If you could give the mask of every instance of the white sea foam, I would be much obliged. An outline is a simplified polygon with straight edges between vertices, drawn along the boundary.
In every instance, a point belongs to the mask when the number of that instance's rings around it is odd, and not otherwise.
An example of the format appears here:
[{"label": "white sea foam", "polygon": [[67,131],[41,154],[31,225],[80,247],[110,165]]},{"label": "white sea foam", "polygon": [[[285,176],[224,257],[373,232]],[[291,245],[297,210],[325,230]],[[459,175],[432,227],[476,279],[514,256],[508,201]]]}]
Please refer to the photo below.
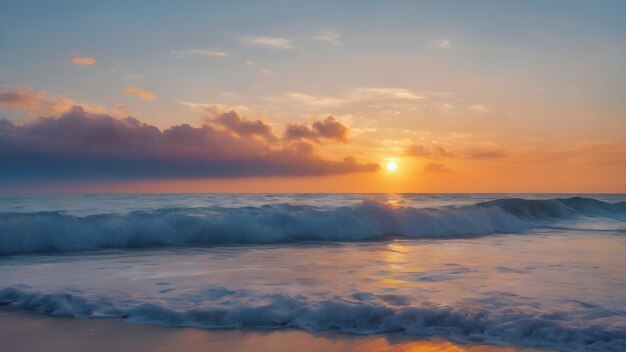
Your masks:
[{"label": "white sea foam", "polygon": [[608,324],[606,320],[600,325],[590,321],[567,321],[578,312],[544,312],[491,305],[489,310],[475,302],[465,302],[456,308],[438,305],[407,306],[402,304],[406,299],[402,296],[386,295],[381,296],[365,292],[354,293],[351,297],[317,301],[303,295],[296,297],[283,294],[259,294],[248,291],[232,291],[222,287],[198,292],[195,299],[198,304],[192,308],[182,309],[168,306],[168,300],[159,300],[149,303],[127,299],[122,303],[102,297],[86,297],[74,292],[41,293],[23,286],[6,288],[0,291],[0,304],[47,313],[56,316],[85,317],[118,317],[138,322],[178,327],[225,328],[260,327],[267,328],[287,327],[315,331],[331,329],[347,333],[363,334],[397,332],[402,332],[412,336],[425,336],[442,335],[461,342],[485,342],[503,344],[542,346],[571,351],[623,351],[626,347],[626,326],[618,324]]},{"label": "white sea foam", "polygon": [[209,245],[239,243],[266,243],[312,241],[355,241],[380,239],[389,236],[415,238],[444,238],[517,232],[581,217],[607,217],[623,220],[626,216],[626,203],[608,203],[592,199],[575,197],[567,199],[534,200],[516,199],[500,199],[466,206],[431,208],[398,207],[372,200],[367,200],[355,206],[324,207],[286,204],[264,206],[173,208],[144,211],[134,211],[127,214],[100,214],[81,217],[60,212],[14,213],[0,213],[0,255],[5,255],[54,251],[70,251],[115,248],[166,246]]}]

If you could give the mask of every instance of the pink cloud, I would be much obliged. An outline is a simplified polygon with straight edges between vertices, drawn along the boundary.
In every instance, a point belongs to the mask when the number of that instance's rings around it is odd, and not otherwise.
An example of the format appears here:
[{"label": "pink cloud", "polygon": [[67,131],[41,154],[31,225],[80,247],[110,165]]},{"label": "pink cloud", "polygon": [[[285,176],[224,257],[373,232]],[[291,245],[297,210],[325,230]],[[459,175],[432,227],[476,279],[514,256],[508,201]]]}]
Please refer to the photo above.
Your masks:
[{"label": "pink cloud", "polygon": [[19,87],[5,93],[0,94],[0,108],[24,110],[33,116],[52,115],[61,113],[69,110],[72,106],[79,105],[83,106],[90,111],[102,113],[110,110],[102,106],[85,102],[79,102],[63,96],[50,94],[44,91],[40,91],[26,87]]},{"label": "pink cloud", "polygon": [[75,57],[71,58],[71,60],[72,64],[77,65],[92,65],[96,62],[95,58],[87,56],[84,57]]},{"label": "pink cloud", "polygon": [[132,86],[128,86],[124,88],[124,94],[128,96],[135,96],[145,100],[152,101],[156,100],[156,95],[153,93],[147,90],[138,87]]}]

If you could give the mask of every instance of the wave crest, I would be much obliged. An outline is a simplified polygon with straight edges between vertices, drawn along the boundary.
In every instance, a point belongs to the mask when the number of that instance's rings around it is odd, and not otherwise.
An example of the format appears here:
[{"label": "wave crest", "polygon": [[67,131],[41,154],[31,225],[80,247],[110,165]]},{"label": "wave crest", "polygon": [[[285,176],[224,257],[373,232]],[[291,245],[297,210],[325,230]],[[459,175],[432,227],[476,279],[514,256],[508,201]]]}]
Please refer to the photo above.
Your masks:
[{"label": "wave crest", "polygon": [[19,213],[0,213],[0,255],[32,253],[50,251],[73,251],[106,248],[206,245],[244,243],[264,243],[314,241],[355,241],[379,239],[389,236],[416,238],[440,238],[516,232],[548,224],[552,222],[586,216],[624,219],[626,215],[626,202],[608,203],[592,199],[576,197],[567,199],[534,200],[516,199],[502,199],[481,203],[471,206],[432,208],[397,207],[371,200],[349,207],[326,208],[285,204],[253,207],[225,208],[221,207],[160,209],[155,211],[135,211],[125,215],[103,214],[79,217],[57,212]]}]

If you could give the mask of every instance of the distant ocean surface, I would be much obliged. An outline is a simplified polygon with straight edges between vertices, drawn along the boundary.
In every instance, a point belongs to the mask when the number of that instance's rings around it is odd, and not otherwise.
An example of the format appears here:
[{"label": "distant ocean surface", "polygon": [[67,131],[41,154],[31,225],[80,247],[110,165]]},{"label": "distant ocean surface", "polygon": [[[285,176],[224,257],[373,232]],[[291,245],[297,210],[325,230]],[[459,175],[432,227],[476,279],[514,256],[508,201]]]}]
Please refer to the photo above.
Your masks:
[{"label": "distant ocean surface", "polygon": [[516,347],[540,347],[563,351],[626,351],[626,195],[480,194],[224,194],[94,195],[0,196],[0,304],[59,316],[90,317],[119,317],[140,323],[208,328],[294,328],[312,331],[327,330],[359,334],[402,332],[415,338],[441,336],[460,343],[486,343]]}]

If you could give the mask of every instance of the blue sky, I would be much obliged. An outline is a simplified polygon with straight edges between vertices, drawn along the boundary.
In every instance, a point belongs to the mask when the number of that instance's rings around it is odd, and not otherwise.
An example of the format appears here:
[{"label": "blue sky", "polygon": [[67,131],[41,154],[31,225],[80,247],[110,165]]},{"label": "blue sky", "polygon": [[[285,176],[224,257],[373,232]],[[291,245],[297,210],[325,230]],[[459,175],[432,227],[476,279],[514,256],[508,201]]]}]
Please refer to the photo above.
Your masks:
[{"label": "blue sky", "polygon": [[[119,76],[142,76],[141,83],[159,96],[173,99],[160,102],[174,111],[177,100],[220,99],[214,95],[222,91],[250,92],[256,95],[284,90],[334,95],[351,86],[401,85],[423,90],[450,90],[450,80],[460,79],[447,73],[468,73],[484,77],[519,81],[525,90],[524,76],[532,78],[534,83],[592,85],[587,93],[606,104],[620,104],[626,74],[622,61],[624,54],[626,3],[619,1],[540,1],[533,2],[469,1],[341,1],[248,1],[103,1],[1,1],[0,80],[7,85],[24,85],[71,96],[75,99],[106,103],[106,99],[118,94],[123,82],[94,70],[78,71],[66,60],[72,51],[95,57],[99,68],[116,67]],[[244,45],[243,36],[286,37],[294,48],[281,49]],[[191,57],[181,61],[171,51],[199,49],[227,52],[224,58]],[[326,33],[335,33],[340,45],[305,39]],[[441,38],[451,42],[451,50],[434,50],[427,44]],[[260,67],[288,74],[270,79],[255,75]],[[512,83],[505,99],[521,94]],[[315,55],[315,60],[301,59],[302,50]],[[582,70],[589,70],[600,82],[583,75]],[[433,70],[442,71],[437,78],[424,74]],[[247,59],[258,63],[252,68],[243,64]],[[550,97],[568,103],[567,97]],[[158,106],[147,111],[162,111],[163,106]],[[580,83],[572,82],[578,78],[587,80]]]}]

